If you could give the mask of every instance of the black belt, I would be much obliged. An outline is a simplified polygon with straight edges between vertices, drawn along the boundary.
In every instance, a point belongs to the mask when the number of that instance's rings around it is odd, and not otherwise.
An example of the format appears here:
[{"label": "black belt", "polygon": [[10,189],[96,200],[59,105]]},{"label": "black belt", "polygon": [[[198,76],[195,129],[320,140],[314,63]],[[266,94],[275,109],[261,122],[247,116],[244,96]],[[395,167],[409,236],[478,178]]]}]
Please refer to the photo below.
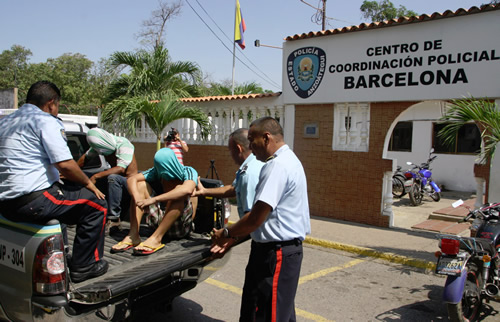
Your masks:
[{"label": "black belt", "polygon": [[293,245],[298,246],[302,244],[302,241],[298,238],[294,238],[296,239],[286,241],[268,242],[257,242],[253,241],[254,245],[258,247],[267,248],[280,248]]},{"label": "black belt", "polygon": [[47,188],[47,189],[40,190],[29,193],[13,199],[6,200],[0,201],[0,205],[2,208],[13,209],[17,209],[27,204],[36,199],[40,196],[46,191],[51,188]]}]

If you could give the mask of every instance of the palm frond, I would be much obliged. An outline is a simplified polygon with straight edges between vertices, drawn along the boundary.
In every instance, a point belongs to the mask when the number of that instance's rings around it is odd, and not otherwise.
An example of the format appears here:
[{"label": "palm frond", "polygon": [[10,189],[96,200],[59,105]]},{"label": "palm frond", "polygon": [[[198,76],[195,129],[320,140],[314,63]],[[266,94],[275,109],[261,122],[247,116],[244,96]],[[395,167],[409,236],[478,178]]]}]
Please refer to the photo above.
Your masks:
[{"label": "palm frond", "polygon": [[467,123],[474,122],[478,127],[481,133],[481,137],[483,141],[483,152],[480,154],[482,162],[494,155],[496,145],[500,142],[500,112],[494,102],[484,99],[476,99],[472,97],[454,100],[450,108],[444,116],[440,119],[441,123],[447,123],[438,134],[439,138],[443,139],[445,144],[454,144],[457,134],[461,127]]}]

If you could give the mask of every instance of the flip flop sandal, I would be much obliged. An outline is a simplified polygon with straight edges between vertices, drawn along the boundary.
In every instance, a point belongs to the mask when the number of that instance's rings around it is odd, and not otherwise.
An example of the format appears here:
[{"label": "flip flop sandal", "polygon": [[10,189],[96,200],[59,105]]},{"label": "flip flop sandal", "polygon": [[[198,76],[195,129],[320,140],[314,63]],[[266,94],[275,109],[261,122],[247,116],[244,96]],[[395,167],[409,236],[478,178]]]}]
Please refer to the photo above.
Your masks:
[{"label": "flip flop sandal", "polygon": [[133,255],[138,256],[143,256],[150,255],[160,250],[165,247],[165,244],[159,244],[161,245],[155,248],[141,243],[135,247],[144,247],[149,249],[150,250],[140,249],[134,248],[133,253]]},{"label": "flip flop sandal", "polygon": [[[110,250],[110,253],[114,254],[115,253],[119,253],[124,252],[136,246],[129,242],[120,241],[120,242],[114,245]],[[116,248],[112,248],[115,246],[120,246],[122,245],[126,245],[126,247],[117,249]]]}]

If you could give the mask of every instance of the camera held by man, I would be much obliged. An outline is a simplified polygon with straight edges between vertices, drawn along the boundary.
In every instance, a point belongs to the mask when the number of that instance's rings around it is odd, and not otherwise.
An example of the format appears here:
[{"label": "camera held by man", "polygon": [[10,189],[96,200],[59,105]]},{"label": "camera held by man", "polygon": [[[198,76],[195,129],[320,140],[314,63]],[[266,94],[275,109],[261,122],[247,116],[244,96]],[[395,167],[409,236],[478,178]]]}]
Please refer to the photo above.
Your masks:
[{"label": "camera held by man", "polygon": [[178,159],[181,164],[183,164],[183,154],[187,152],[188,152],[189,149],[187,143],[180,138],[180,134],[178,130],[172,127],[171,129],[164,138],[164,146],[171,149],[175,152]]},{"label": "camera held by man", "polygon": [[179,140],[178,134],[179,134],[177,130],[176,129],[172,127],[171,130],[172,131],[169,131],[167,135],[164,139],[165,142],[171,141],[175,141]]}]

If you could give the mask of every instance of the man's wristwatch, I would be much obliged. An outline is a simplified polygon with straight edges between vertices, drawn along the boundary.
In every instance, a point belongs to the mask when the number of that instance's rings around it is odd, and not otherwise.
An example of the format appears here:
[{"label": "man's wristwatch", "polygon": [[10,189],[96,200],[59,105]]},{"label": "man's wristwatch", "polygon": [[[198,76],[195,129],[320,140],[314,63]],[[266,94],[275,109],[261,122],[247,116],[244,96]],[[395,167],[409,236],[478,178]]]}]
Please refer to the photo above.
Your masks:
[{"label": "man's wristwatch", "polygon": [[228,228],[224,228],[223,231],[223,237],[226,238],[230,238],[236,241],[238,241],[238,237],[231,237],[229,234]]}]

